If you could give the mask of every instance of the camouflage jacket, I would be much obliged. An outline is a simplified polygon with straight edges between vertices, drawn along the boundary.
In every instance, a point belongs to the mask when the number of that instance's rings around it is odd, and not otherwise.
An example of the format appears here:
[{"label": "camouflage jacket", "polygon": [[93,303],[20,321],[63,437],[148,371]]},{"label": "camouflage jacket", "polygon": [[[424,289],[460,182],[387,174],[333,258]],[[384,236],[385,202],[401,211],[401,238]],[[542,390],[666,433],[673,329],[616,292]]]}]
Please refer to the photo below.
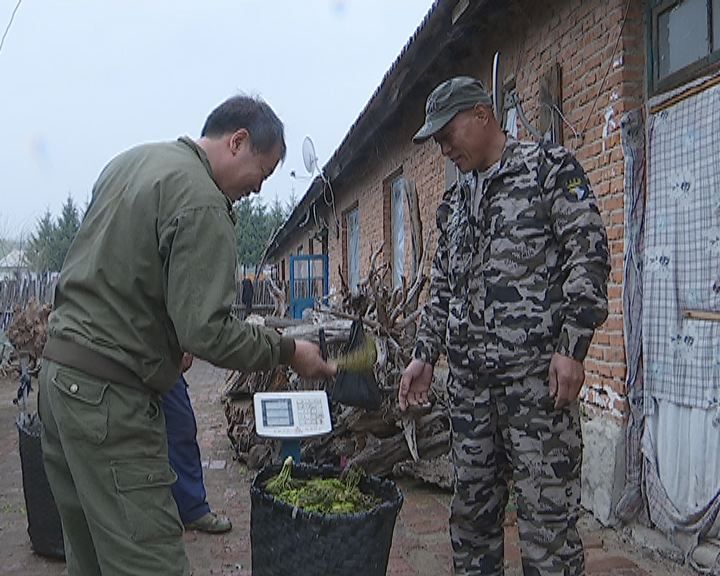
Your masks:
[{"label": "camouflage jacket", "polygon": [[509,366],[530,365],[548,361],[554,351],[582,361],[587,353],[594,330],[607,318],[607,283],[610,267],[606,231],[587,178],[582,168],[572,155],[560,146],[518,141],[508,137],[498,170],[486,179],[475,193],[482,194],[478,209],[473,209],[473,184],[466,178],[446,192],[437,212],[438,244],[432,267],[429,299],[423,311],[413,357],[434,364],[442,351],[446,352],[451,370],[456,373],[468,370],[497,371]]}]

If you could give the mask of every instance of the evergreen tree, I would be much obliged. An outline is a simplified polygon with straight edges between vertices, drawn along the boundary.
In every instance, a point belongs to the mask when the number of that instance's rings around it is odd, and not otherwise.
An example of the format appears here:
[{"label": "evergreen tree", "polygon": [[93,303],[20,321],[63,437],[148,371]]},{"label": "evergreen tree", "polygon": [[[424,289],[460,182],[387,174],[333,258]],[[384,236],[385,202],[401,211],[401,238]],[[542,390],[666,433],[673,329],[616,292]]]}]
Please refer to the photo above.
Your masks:
[{"label": "evergreen tree", "polygon": [[33,271],[40,273],[45,272],[59,272],[72,242],[80,226],[80,214],[71,196],[69,194],[67,199],[63,205],[61,214],[54,223],[51,212],[48,209],[38,223],[35,232],[30,238],[26,252],[26,258]]},{"label": "evergreen tree", "polygon": [[273,233],[284,224],[291,211],[287,211],[280,202],[278,197],[276,196],[269,212],[270,226]]},{"label": "evergreen tree", "polygon": [[236,204],[234,208],[236,219],[236,236],[237,256],[239,264],[248,266],[254,264],[252,257],[254,251],[254,247],[257,242],[257,226],[254,220],[254,213],[253,202],[251,198],[247,197],[239,200]]},{"label": "evergreen tree", "polygon": [[276,230],[284,223],[288,214],[277,197],[269,208],[257,199],[243,198],[234,207],[237,222],[236,228],[237,253],[239,265],[254,266],[258,264],[268,242]]},{"label": "evergreen tree", "polygon": [[69,194],[63,206],[61,214],[57,222],[55,240],[55,258],[53,271],[59,271],[61,267],[78,230],[80,225],[80,214],[71,196]]},{"label": "evergreen tree", "polygon": [[286,218],[290,216],[297,205],[298,204],[298,200],[296,195],[294,189],[292,189],[289,198],[285,205],[285,216]]},{"label": "evergreen tree", "polygon": [[53,263],[55,259],[54,252],[54,244],[57,232],[56,227],[49,209],[47,209],[44,215],[38,222],[36,230],[30,237],[26,251],[26,258],[32,270],[36,272],[44,272],[52,269]]}]

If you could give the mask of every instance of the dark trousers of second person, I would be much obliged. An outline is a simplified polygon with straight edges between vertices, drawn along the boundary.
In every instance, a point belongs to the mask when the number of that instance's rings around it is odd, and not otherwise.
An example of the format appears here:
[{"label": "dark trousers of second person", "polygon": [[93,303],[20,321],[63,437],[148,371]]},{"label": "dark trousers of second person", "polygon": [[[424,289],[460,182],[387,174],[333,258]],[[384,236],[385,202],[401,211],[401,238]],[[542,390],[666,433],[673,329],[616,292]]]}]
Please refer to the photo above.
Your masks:
[{"label": "dark trousers of second person", "polygon": [[172,486],[172,493],[177,505],[181,520],[185,525],[193,522],[210,512],[204,484],[200,452],[197,440],[197,424],[188,393],[186,380],[181,375],[172,389],[162,396],[162,406],[165,416],[168,440],[168,455],[171,466],[177,474],[178,479]]}]

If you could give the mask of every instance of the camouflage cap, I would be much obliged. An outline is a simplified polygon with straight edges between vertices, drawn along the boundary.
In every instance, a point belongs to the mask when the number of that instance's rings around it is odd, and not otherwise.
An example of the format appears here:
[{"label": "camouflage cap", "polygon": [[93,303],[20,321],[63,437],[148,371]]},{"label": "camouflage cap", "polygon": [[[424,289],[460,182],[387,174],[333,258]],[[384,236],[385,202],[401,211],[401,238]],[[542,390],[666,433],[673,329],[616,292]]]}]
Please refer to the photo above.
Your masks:
[{"label": "camouflage cap", "polygon": [[425,123],[413,137],[413,142],[417,144],[425,141],[443,128],[457,113],[472,108],[477,104],[492,107],[492,100],[480,81],[471,77],[461,76],[446,81],[437,86],[427,98]]}]

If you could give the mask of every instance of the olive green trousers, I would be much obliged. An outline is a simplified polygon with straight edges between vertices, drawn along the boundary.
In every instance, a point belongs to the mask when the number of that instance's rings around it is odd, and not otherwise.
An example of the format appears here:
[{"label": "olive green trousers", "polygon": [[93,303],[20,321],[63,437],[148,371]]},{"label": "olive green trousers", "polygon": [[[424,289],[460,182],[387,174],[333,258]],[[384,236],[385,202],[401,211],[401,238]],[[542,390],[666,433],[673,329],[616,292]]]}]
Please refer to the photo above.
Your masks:
[{"label": "olive green trousers", "polygon": [[190,570],[182,539],[183,529],[171,491],[176,476],[169,466],[164,418],[156,393],[112,383],[44,359],[39,381],[39,412],[42,423],[42,445],[46,473],[61,517],[69,576],[188,576]]}]

